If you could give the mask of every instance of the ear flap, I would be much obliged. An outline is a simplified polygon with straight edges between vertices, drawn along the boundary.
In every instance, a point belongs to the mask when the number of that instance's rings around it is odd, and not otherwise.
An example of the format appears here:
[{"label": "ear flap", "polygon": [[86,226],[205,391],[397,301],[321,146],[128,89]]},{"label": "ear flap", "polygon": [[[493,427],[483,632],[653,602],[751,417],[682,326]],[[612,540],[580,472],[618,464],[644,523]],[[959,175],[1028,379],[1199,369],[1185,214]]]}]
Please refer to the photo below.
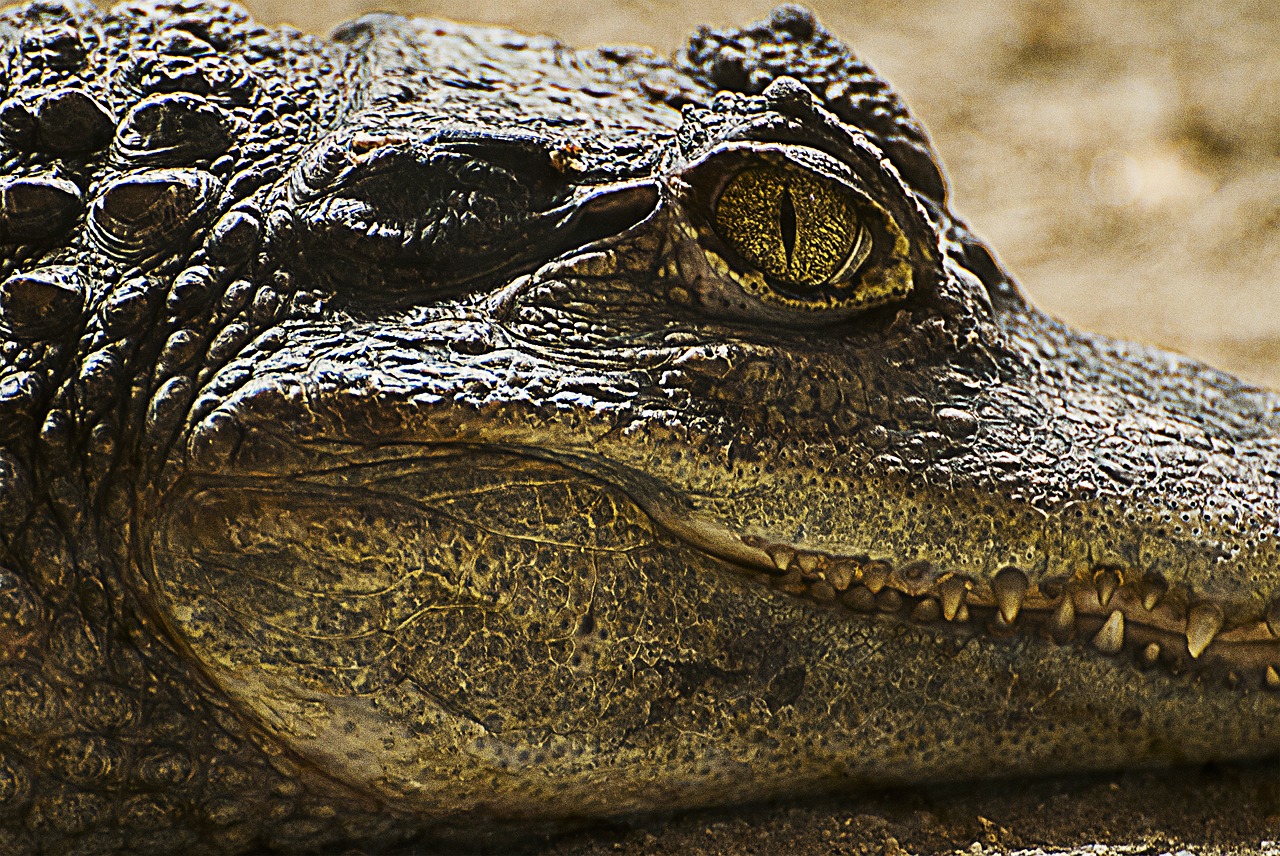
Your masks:
[{"label": "ear flap", "polygon": [[910,114],[891,86],[815,20],[811,12],[799,6],[785,5],[776,8],[768,19],[744,27],[719,30],[699,29],[675,61],[683,71],[710,88],[753,95],[762,93],[774,80],[785,75],[803,82],[824,105],[844,122],[862,131],[885,153],[911,188],[941,208],[945,207],[947,187],[925,130]]}]

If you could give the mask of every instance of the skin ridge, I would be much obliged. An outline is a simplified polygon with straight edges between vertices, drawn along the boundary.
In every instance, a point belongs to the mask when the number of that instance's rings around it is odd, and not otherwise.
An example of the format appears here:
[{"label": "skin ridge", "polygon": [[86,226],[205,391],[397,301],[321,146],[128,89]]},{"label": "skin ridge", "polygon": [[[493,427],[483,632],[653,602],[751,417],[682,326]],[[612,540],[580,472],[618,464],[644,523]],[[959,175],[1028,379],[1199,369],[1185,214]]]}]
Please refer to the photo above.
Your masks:
[{"label": "skin ridge", "polygon": [[[946,184],[925,132],[890,87],[802,8],[787,6],[744,28],[697,31],[670,62],[640,48],[575,51],[547,38],[444,22],[369,15],[325,39],[261,26],[232,4],[142,2],[113,8],[41,2],[0,10],[0,851],[8,853],[384,850],[424,843],[491,848],[606,818],[863,787],[1273,757],[1279,745],[1280,399],[1189,359],[1072,330],[1030,308],[987,248],[947,208]],[[858,216],[892,218],[911,279],[886,306],[824,314],[752,298],[769,280],[720,247],[698,184],[767,151],[804,169],[826,157],[874,203]]]}]

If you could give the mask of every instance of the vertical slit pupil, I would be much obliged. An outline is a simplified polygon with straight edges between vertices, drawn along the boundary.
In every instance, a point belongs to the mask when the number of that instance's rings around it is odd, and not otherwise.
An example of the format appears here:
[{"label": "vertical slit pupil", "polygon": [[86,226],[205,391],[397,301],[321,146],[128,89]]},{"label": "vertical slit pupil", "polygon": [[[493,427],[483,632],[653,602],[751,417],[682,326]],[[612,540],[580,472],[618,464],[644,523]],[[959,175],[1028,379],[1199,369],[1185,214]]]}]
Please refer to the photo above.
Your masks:
[{"label": "vertical slit pupil", "polygon": [[792,265],[792,258],[796,240],[796,213],[791,193],[790,185],[784,185],[784,189],[779,202],[779,222],[781,237],[785,252],[788,270]]}]

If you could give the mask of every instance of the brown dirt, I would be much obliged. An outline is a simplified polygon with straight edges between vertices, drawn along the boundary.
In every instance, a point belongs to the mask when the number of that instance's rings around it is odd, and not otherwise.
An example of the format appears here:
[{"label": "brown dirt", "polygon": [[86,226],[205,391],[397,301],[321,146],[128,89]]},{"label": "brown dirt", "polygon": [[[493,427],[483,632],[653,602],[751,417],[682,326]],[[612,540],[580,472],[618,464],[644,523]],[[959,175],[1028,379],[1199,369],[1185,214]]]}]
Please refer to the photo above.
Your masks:
[{"label": "brown dirt", "polygon": [[[1271,388],[1280,388],[1280,121],[1280,9],[1274,1],[1074,0],[834,0],[812,3],[824,21],[897,85],[933,134],[952,181],[954,205],[998,251],[1035,303],[1078,326],[1182,350]],[[1041,847],[1046,852],[1175,853],[1186,846],[1198,853],[1275,852],[1280,835],[1280,766],[1225,768],[840,797],[619,825],[533,847],[554,856],[595,854],[986,853]],[[441,0],[429,4],[406,1],[374,4],[414,14],[491,22],[556,35],[570,43],[637,42],[672,51],[696,24],[738,24],[767,13],[769,0],[712,0],[696,4],[607,0],[589,7],[560,0]],[[264,21],[288,20],[320,33],[370,7],[361,0],[333,0],[305,5],[261,0],[249,4]],[[1115,848],[1077,848],[1106,841]]]}]

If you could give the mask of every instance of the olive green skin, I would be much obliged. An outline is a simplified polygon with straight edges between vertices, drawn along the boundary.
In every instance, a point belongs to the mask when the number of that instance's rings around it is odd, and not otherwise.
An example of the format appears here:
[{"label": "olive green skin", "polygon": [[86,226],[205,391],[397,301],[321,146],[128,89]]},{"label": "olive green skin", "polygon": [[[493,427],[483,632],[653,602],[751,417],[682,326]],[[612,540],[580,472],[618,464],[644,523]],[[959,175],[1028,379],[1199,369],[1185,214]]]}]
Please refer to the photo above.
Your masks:
[{"label": "olive green skin", "polygon": [[[802,11],[788,6],[743,30],[700,31],[671,63],[638,49],[583,52],[505,31],[372,15],[323,40],[262,29],[232,7],[19,8],[5,12],[8,57],[4,215],[3,352],[5,565],[0,581],[0,812],[12,820],[0,838],[11,851],[308,851],[562,829],[587,819],[869,786],[1273,756],[1280,747],[1280,650],[1271,600],[1280,561],[1280,399],[1185,358],[1071,331],[1028,306],[989,252],[951,213],[928,140],[883,81]],[[855,277],[872,299],[812,307],[770,297],[768,278],[744,265],[715,229],[715,188],[735,163],[784,155],[836,162],[865,196],[880,242]],[[20,202],[59,199],[60,217],[36,217]],[[73,138],[58,109],[101,133]]]}]

